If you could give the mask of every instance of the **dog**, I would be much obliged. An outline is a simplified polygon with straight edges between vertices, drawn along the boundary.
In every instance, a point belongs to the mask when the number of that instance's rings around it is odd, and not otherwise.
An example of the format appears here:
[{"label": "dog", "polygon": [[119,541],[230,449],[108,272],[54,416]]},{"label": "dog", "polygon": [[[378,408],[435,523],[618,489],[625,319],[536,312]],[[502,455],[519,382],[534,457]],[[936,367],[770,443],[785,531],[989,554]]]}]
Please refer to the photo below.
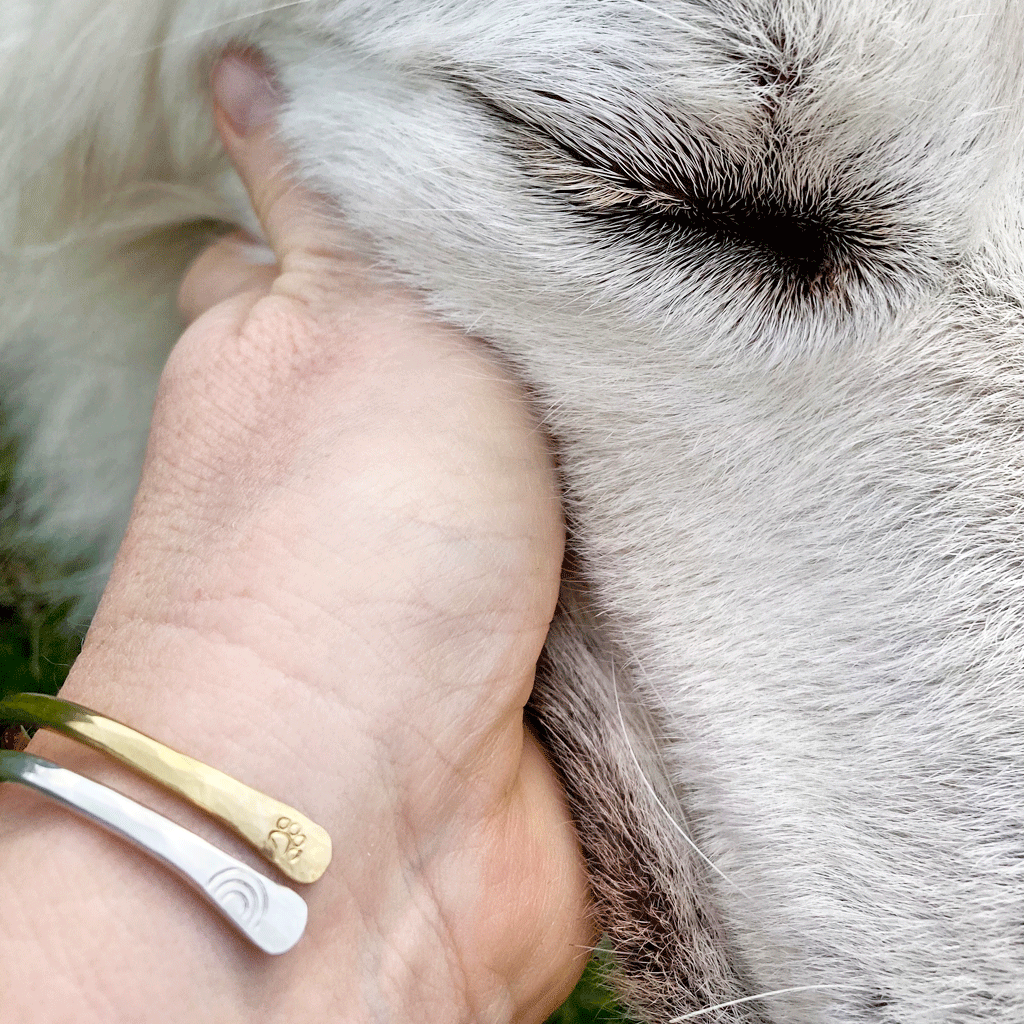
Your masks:
[{"label": "dog", "polygon": [[5,422],[21,441],[14,493],[22,534],[81,567],[68,585],[87,604],[96,597],[128,515],[159,369],[179,330],[173,299],[181,273],[216,224],[244,224],[250,215],[211,127],[208,75],[226,46],[257,46],[274,66],[286,98],[280,130],[301,172],[373,246],[378,262],[425,295],[432,309],[502,350],[532,390],[558,451],[571,536],[563,599],[541,665],[530,717],[568,791],[621,994],[639,1020],[749,1024],[1020,1024],[1024,1005],[1024,7],[1003,0],[494,0],[7,0],[0,18],[0,364]]}]

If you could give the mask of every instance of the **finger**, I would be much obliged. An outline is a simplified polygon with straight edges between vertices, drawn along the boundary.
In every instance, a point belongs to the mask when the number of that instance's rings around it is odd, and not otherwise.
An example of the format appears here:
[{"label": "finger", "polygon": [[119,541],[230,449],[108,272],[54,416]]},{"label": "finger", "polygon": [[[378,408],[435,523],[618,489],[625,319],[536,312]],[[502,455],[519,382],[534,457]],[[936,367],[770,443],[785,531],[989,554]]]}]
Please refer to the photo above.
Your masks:
[{"label": "finger", "polygon": [[178,307],[185,324],[191,324],[208,310],[225,300],[247,292],[256,294],[268,292],[279,271],[273,251],[240,231],[226,236],[208,248],[191,264],[181,284],[178,295]]},{"label": "finger", "polygon": [[288,157],[276,139],[276,119],[280,100],[278,88],[265,59],[254,51],[229,51],[213,70],[212,83],[216,103],[215,118],[227,152],[248,192],[254,211],[280,264],[288,253],[322,251],[331,234],[331,225],[322,211],[320,198],[296,182],[291,173]]}]

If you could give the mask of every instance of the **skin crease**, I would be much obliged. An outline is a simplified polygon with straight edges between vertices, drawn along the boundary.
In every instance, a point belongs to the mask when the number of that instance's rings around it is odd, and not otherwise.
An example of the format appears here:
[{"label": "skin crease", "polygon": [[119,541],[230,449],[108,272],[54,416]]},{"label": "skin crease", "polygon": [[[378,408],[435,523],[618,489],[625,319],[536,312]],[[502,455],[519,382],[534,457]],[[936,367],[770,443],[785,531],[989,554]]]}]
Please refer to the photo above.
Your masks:
[{"label": "skin crease", "polygon": [[[543,434],[495,357],[464,335],[427,320],[410,296],[376,283],[311,197],[291,185],[271,136],[272,101],[256,64],[233,54],[217,73],[220,128],[277,260],[253,263],[251,242],[229,237],[201,256],[182,285],[180,305],[188,326],[162,377],[140,492],[114,574],[64,695],[124,721],[302,808],[333,834],[334,862],[322,881],[301,891],[311,908],[308,932],[295,951],[273,961],[253,951],[169,875],[123,844],[19,787],[3,787],[0,902],[23,927],[0,930],[0,980],[11,1019],[97,1021],[269,1022],[303,1020],[541,1021],[569,992],[594,941],[584,869],[558,784],[521,718],[558,592],[563,528],[553,468]],[[201,816],[89,751],[41,732],[30,749],[137,797],[240,856],[253,859]],[[237,118],[246,105],[257,123],[241,130]]]}]

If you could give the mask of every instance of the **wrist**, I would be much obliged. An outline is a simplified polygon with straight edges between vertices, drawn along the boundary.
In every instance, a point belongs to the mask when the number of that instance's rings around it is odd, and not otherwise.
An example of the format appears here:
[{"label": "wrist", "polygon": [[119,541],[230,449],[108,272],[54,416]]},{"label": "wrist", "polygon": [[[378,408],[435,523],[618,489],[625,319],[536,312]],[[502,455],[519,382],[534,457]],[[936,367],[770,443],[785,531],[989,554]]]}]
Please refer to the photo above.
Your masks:
[{"label": "wrist", "polygon": [[[335,869],[313,886],[299,888],[311,908],[307,936],[279,962],[252,951],[172,876],[130,847],[28,794],[5,793],[3,813],[9,841],[1,847],[3,887],[22,901],[18,916],[35,920],[36,948],[16,953],[45,965],[62,962],[56,1007],[100,1005],[97,1021],[150,1020],[153,1006],[170,1007],[159,1019],[224,1023],[286,1020],[284,1001],[308,1012],[308,991],[294,979],[316,978],[328,962],[339,979],[360,979],[362,992],[341,983],[353,1022],[384,1006],[423,1017],[425,1007],[438,1003],[435,1019],[525,1020],[553,1009],[544,964],[514,948],[505,959],[503,935],[490,933],[496,915],[529,915],[531,894],[516,890],[515,872],[473,854],[491,837],[476,835],[499,804],[524,852],[543,859],[551,835],[527,823],[529,801],[519,785],[503,795],[497,782],[475,789],[462,779],[444,780],[432,764],[417,771],[394,753],[403,743],[383,741],[337,692],[320,692],[267,666],[250,651],[179,628],[140,622],[97,631],[69,679],[64,696],[109,715],[301,809],[330,832],[335,841]],[[136,798],[264,872],[271,870],[205,816],[100,755],[54,734],[39,732],[32,750]],[[493,978],[463,968],[453,947],[492,948]],[[434,898],[440,888],[464,894],[470,905],[459,907],[461,936],[448,934],[450,913]],[[372,691],[393,682],[378,675],[361,681]],[[63,1020],[59,1012],[48,1017],[32,996],[37,1020]],[[22,993],[28,977],[20,968],[12,987]],[[527,776],[547,769],[538,754]],[[569,921],[571,908],[545,908]],[[275,1009],[260,1017],[253,1008],[265,1004]],[[567,827],[564,809],[552,828]],[[519,756],[508,741],[508,758]]]}]

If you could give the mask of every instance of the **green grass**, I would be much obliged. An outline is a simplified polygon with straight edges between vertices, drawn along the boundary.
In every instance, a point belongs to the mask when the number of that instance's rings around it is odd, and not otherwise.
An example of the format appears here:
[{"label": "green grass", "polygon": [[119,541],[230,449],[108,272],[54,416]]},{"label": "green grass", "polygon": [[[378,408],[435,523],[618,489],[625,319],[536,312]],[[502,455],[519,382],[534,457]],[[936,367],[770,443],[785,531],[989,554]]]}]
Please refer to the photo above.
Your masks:
[{"label": "green grass", "polygon": [[610,954],[600,948],[588,965],[581,980],[565,1004],[549,1018],[548,1024],[628,1024],[628,1018],[601,981],[604,959]]},{"label": "green grass", "polygon": [[81,635],[68,624],[69,604],[55,602],[48,586],[61,577],[60,568],[48,560],[43,552],[15,544],[14,503],[7,500],[14,459],[14,444],[0,444],[0,697],[8,693],[29,691],[53,693],[59,688],[81,646]]}]

